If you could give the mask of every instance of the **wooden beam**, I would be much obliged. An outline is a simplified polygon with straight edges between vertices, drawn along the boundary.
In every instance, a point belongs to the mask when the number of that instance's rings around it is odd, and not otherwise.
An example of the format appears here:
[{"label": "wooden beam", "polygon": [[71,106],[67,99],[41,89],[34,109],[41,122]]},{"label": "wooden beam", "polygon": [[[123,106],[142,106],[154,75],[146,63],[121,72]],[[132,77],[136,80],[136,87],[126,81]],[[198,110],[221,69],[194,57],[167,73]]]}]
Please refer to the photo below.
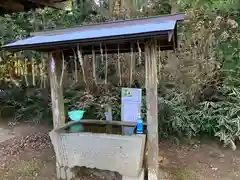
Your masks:
[{"label": "wooden beam", "polygon": [[[54,8],[59,9],[66,10],[67,7],[70,7],[68,6],[69,4],[68,3],[70,2],[66,1],[64,2],[55,3],[51,6]],[[67,10],[69,10],[68,8]]]},{"label": "wooden beam", "polygon": [[7,11],[15,12],[24,11],[24,6],[18,2],[11,0],[4,0],[0,1],[0,7],[6,10]]},{"label": "wooden beam", "polygon": [[148,151],[147,156],[148,176],[148,180],[156,180],[161,179],[159,175],[158,154],[159,154],[158,129],[158,105],[157,100],[158,96],[157,91],[157,56],[156,58],[157,50],[157,44],[156,40],[150,40],[145,43],[145,62],[146,78],[145,83],[146,89],[146,93],[147,115],[147,128],[148,132],[147,139],[148,137],[147,144],[147,149]]},{"label": "wooden beam", "polygon": [[52,0],[27,0],[38,5],[47,6],[59,9],[65,9],[67,6],[68,1],[67,0],[64,2],[65,1],[56,3]]},{"label": "wooden beam", "polygon": [[61,74],[62,64],[61,56],[60,52],[55,52],[54,54],[49,52],[48,57],[49,62],[48,66],[49,74],[51,89],[52,108],[53,120],[54,128],[60,127],[64,125],[65,123],[64,101],[63,97],[62,86],[60,83]]}]

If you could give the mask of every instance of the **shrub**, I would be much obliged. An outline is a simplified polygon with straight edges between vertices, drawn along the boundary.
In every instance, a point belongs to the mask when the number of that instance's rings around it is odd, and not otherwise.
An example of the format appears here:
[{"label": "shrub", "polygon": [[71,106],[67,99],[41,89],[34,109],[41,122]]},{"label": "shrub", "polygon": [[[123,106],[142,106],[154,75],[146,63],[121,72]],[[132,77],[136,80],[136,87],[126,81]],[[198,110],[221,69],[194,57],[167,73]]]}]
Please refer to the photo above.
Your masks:
[{"label": "shrub", "polygon": [[225,145],[232,144],[240,138],[240,90],[232,87],[225,86],[218,89],[217,97],[214,98],[219,100],[217,101],[206,101],[202,102],[191,108],[186,105],[180,100],[176,97],[172,99],[159,98],[159,120],[162,125],[162,131],[169,135],[177,135],[177,137],[186,137],[191,138],[197,136],[204,135],[215,136],[219,138]]}]

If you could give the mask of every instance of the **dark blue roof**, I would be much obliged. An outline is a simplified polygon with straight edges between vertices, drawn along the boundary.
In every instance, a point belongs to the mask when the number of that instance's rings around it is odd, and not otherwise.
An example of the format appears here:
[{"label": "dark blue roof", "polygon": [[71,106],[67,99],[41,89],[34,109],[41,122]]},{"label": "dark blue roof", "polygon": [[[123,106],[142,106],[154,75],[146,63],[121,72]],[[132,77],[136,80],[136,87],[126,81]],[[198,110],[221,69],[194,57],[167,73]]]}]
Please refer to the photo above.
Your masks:
[{"label": "dark blue roof", "polygon": [[59,44],[64,43],[69,43],[73,42],[79,44],[90,41],[95,43],[99,41],[103,42],[110,37],[116,39],[126,36],[130,37],[136,35],[144,36],[156,33],[163,32],[167,33],[171,32],[175,29],[177,20],[183,20],[183,14],[175,14],[177,15],[164,16],[160,16],[147,18],[122,21],[110,22],[101,24],[93,25],[89,25],[85,26],[53,31],[36,33],[36,36],[31,37],[8,44],[2,47],[5,49],[18,49],[20,50],[29,49],[29,47],[35,47],[37,50],[41,45],[42,47],[46,46]]}]

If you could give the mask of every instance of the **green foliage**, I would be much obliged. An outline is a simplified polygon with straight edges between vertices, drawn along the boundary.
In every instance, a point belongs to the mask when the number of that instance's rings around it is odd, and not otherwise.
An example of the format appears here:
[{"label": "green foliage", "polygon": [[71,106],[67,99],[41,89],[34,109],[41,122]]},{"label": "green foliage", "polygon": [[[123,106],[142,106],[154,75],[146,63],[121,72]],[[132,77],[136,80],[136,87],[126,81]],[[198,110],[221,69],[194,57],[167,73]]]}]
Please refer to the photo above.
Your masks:
[{"label": "green foliage", "polygon": [[159,107],[161,107],[159,112],[160,114],[160,119],[163,123],[163,127],[166,134],[176,134],[180,137],[185,137],[191,138],[195,136],[203,135],[216,136],[227,145],[230,141],[234,141],[239,138],[240,134],[240,93],[239,89],[234,88],[230,87],[222,87],[218,89],[218,94],[216,98],[219,98],[217,102],[209,101],[205,101],[198,104],[195,108],[190,108],[183,104],[175,98],[170,100],[167,100],[161,97],[159,101],[160,102]]},{"label": "green foliage", "polygon": [[[47,121],[52,124],[52,120],[51,97],[50,92],[44,89],[28,88],[20,88],[16,87],[16,88],[7,89],[2,92],[2,97],[0,98],[1,108],[7,107],[11,107],[16,110],[11,114],[14,118],[14,121],[26,121],[34,123],[38,123],[41,121]],[[113,117],[117,120],[120,120],[120,108],[120,88],[113,88],[110,94],[105,94],[101,96],[95,97],[89,93],[85,92],[77,86],[72,86],[74,87],[64,89],[63,95],[64,93],[65,114],[67,119],[67,114],[69,110],[74,109],[81,109],[85,110],[84,118],[89,119],[105,119],[105,109],[106,105],[110,105],[112,108]]]},{"label": "green foliage", "polygon": [[157,15],[162,14],[171,14],[171,10],[172,8],[170,4],[169,0],[158,0],[160,1],[156,1],[156,3],[155,3],[153,8],[155,12]]},{"label": "green foliage", "polygon": [[19,120],[29,121],[34,123],[38,122],[42,119],[47,120],[51,117],[51,107],[49,103],[50,102],[49,93],[45,91],[47,90],[35,89],[29,89],[21,88],[15,87],[17,88],[13,88],[5,90],[3,91],[6,93],[1,99],[1,105],[2,107],[7,106],[13,107],[16,111],[12,113],[13,118],[14,116],[14,121],[21,121]]}]

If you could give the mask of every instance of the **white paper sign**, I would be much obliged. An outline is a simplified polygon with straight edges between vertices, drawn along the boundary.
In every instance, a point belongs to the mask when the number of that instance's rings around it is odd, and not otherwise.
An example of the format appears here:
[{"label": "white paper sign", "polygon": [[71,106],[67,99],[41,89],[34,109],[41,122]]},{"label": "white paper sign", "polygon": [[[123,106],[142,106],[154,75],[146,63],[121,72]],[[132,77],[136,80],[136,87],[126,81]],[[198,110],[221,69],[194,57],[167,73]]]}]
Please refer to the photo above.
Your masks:
[{"label": "white paper sign", "polygon": [[[141,89],[131,88],[122,88],[121,109],[121,120],[123,121],[132,122],[136,122],[137,124],[137,119],[140,112],[141,114],[142,96],[142,91]],[[135,127],[123,127],[123,134],[128,135],[133,134],[134,128]]]}]

